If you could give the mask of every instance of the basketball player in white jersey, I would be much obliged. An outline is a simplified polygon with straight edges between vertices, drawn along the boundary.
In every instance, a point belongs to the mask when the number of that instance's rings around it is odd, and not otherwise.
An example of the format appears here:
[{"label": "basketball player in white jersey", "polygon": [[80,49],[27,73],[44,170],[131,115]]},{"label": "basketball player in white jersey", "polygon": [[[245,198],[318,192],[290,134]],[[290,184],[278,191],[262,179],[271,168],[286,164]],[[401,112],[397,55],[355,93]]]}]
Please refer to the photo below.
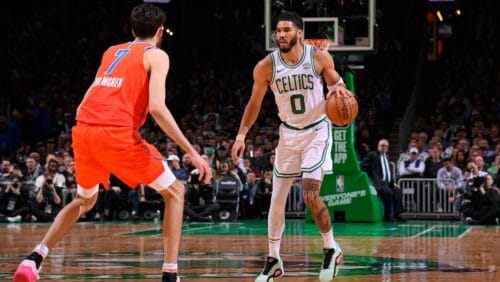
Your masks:
[{"label": "basketball player in white jersey", "polygon": [[285,224],[285,206],[287,197],[294,178],[302,176],[302,191],[304,200],[323,236],[324,260],[319,277],[321,281],[330,281],[337,275],[342,258],[342,251],[338,243],[334,240],[330,214],[320,197],[320,188],[324,174],[332,173],[331,147],[332,143],[330,122],[325,116],[325,99],[323,89],[323,79],[327,84],[329,94],[333,91],[342,96],[352,94],[346,89],[342,79],[334,68],[334,63],[328,52],[319,50],[312,46],[303,44],[303,19],[295,13],[285,12],[277,20],[275,36],[280,49],[273,52],[256,64],[253,73],[254,81],[251,97],[245,109],[237,137],[232,150],[232,157],[235,162],[239,161],[245,149],[245,136],[255,122],[260,110],[261,104],[268,87],[273,91],[281,120],[279,144],[276,149],[272,196],[268,219],[268,230],[269,252],[264,268],[255,281],[273,281],[284,273],[283,264],[279,253],[281,240]]}]

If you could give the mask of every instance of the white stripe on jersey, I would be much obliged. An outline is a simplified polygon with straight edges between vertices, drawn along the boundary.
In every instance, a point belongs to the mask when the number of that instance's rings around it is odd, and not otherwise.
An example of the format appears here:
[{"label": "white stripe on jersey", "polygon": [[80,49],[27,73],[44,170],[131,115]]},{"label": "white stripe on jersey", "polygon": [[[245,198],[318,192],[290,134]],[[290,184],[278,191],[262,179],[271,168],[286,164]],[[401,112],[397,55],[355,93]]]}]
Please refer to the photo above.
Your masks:
[{"label": "white stripe on jersey", "polygon": [[325,101],[323,91],[323,82],[321,76],[315,72],[314,61],[313,46],[309,45],[304,45],[303,54],[297,65],[287,65],[282,58],[279,50],[274,51],[270,55],[273,62],[273,76],[270,87],[274,94],[279,113],[278,114],[282,122],[297,128],[303,128],[323,118],[325,114]]}]

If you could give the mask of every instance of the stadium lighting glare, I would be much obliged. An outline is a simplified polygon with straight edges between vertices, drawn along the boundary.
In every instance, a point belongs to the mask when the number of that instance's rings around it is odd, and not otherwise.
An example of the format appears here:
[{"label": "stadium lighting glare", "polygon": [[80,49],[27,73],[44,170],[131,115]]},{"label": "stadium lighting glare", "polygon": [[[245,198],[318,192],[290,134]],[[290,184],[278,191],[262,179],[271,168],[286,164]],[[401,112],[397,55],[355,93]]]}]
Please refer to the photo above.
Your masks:
[{"label": "stadium lighting glare", "polygon": [[444,21],[443,20],[443,17],[440,11],[438,10],[437,9],[436,14],[440,22]]},{"label": "stadium lighting glare", "polygon": [[456,15],[459,16],[461,15],[461,10],[459,9],[456,10]]}]

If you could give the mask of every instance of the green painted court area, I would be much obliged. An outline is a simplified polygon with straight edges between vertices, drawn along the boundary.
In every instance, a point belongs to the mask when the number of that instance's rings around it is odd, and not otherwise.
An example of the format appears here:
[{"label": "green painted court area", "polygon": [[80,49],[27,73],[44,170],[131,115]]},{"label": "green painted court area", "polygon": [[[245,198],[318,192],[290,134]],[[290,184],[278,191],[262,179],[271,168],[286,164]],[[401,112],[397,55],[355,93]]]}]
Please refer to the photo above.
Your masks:
[{"label": "green painted court area", "polygon": [[[335,236],[361,236],[384,237],[450,237],[455,238],[460,236],[470,229],[470,226],[463,225],[459,222],[447,221],[409,221],[398,223],[334,223],[333,227]],[[238,222],[213,222],[209,223],[187,222],[183,225],[183,235],[263,235],[267,235],[267,220],[243,220]],[[319,231],[315,224],[301,220],[286,220],[285,235],[290,236],[317,236]],[[123,235],[135,235],[139,236],[148,235],[160,235],[161,231],[160,227],[143,231],[127,233]]]}]

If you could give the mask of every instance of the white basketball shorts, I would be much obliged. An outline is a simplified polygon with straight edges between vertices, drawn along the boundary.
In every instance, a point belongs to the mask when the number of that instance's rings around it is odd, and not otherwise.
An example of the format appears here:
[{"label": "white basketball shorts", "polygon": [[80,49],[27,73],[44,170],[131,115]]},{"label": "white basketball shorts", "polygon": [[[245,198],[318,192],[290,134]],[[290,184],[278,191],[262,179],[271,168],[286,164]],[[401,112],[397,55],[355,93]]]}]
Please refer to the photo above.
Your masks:
[{"label": "white basketball shorts", "polygon": [[[330,121],[326,118],[309,126],[302,129],[292,127],[284,122],[280,127],[280,137],[278,145],[276,149],[274,173],[277,177],[297,177],[304,173],[310,173],[316,175],[333,174],[331,153],[332,149],[332,130]],[[322,173],[313,173],[320,169]]]}]

